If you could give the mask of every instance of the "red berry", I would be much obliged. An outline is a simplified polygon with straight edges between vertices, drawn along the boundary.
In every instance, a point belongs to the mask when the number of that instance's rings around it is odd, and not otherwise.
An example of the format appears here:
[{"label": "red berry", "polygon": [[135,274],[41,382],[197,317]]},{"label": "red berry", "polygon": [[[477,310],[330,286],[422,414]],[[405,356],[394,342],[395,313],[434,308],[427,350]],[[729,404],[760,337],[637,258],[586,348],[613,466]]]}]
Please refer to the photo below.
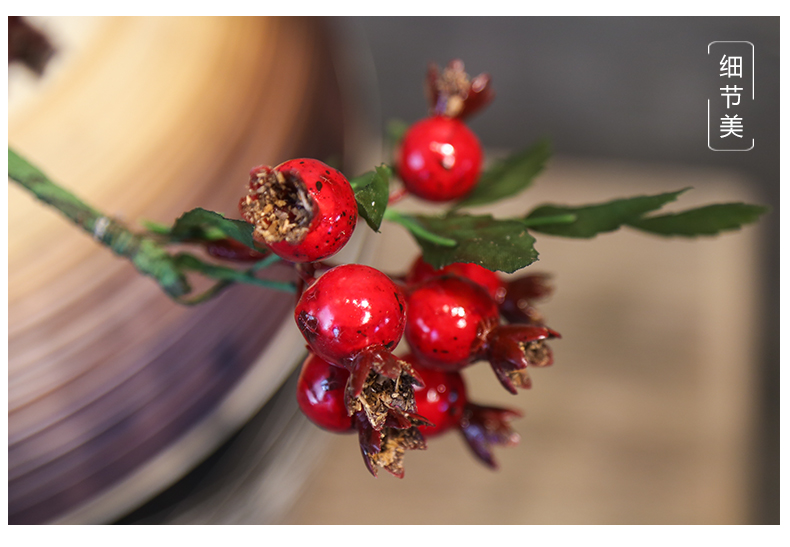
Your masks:
[{"label": "red berry", "polygon": [[337,170],[317,160],[304,158],[287,161],[275,167],[260,166],[251,170],[248,195],[241,199],[239,206],[243,218],[256,226],[252,237],[267,245],[276,255],[293,262],[312,262],[322,260],[337,253],[351,237],[357,222],[357,207],[354,193],[347,179]]},{"label": "red berry", "polygon": [[480,175],[483,155],[480,143],[474,133],[460,120],[443,116],[434,116],[415,123],[407,132],[401,144],[398,166],[398,173],[408,191],[421,198],[437,202],[449,201],[462,197],[472,190]]},{"label": "red berry", "polygon": [[402,337],[405,326],[404,296],[401,290],[386,275],[371,267],[355,264],[346,264],[330,269],[304,291],[295,309],[296,322],[313,352],[335,365],[349,366],[354,358],[362,351],[373,346],[381,347],[387,350],[394,349]]},{"label": "red berry", "polygon": [[432,369],[420,366],[412,354],[401,358],[410,363],[414,369],[418,372],[425,383],[425,387],[414,387],[415,401],[419,415],[431,422],[434,426],[426,425],[419,426],[420,432],[426,437],[440,434],[459,425],[467,402],[465,385],[462,376],[457,372]]},{"label": "red berry", "polygon": [[450,429],[459,429],[476,458],[495,470],[497,465],[492,452],[493,446],[513,446],[519,443],[519,436],[509,425],[510,420],[522,416],[518,410],[477,405],[468,400],[464,382],[461,373],[429,369],[421,366],[411,354],[403,358],[411,363],[412,367],[419,372],[425,383],[425,388],[415,388],[415,401],[421,416],[431,421],[435,426],[419,425],[418,428],[425,438],[443,433]]},{"label": "red berry", "polygon": [[409,293],[407,303],[408,308],[405,335],[411,349],[421,364],[446,370],[458,370],[470,364],[484,355],[486,337],[489,331],[498,324],[498,308],[484,288],[468,280],[454,276],[441,276],[432,278],[412,288]]},{"label": "red berry", "polygon": [[438,270],[429,265],[421,256],[416,259],[406,277],[406,282],[410,285],[419,283],[437,275],[452,274],[470,280],[484,287],[492,298],[499,304],[503,301],[506,293],[506,286],[496,273],[482,266],[472,263],[452,263]]},{"label": "red berry", "polygon": [[346,369],[334,366],[317,356],[311,354],[303,364],[297,383],[296,393],[298,403],[303,413],[315,424],[329,431],[336,432],[346,432],[353,430],[352,417],[348,415],[344,402],[345,387],[350,373]]},{"label": "red berry", "polygon": [[316,425],[331,432],[342,433],[357,431],[363,458],[368,469],[375,477],[380,466],[398,478],[404,477],[403,458],[407,450],[424,449],[425,443],[418,427],[427,423],[419,416],[409,417],[403,416],[402,420],[395,419],[393,414],[380,428],[376,428],[369,420],[365,411],[357,410],[350,416],[344,404],[344,392],[349,373],[346,369],[335,366],[315,355],[310,355],[303,365],[297,384],[297,400],[301,410]]}]

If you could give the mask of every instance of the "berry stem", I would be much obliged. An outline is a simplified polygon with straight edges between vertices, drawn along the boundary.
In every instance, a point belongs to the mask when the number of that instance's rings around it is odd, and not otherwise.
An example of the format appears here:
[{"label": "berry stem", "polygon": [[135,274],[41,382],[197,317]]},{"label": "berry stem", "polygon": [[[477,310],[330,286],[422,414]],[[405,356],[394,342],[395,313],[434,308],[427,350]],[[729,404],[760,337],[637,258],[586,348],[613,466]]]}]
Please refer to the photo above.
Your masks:
[{"label": "berry stem", "polygon": [[179,253],[174,257],[177,265],[182,269],[200,272],[207,277],[221,281],[243,283],[290,293],[296,293],[296,288],[293,283],[276,281],[258,278],[254,276],[254,272],[262,266],[257,266],[268,261],[271,259],[268,257],[246,271],[242,271],[224,266],[204,262],[193,255],[186,253]]},{"label": "berry stem", "polygon": [[457,246],[457,242],[453,239],[442,237],[427,230],[417,221],[408,215],[404,215],[393,209],[387,209],[384,214],[384,219],[400,224],[417,236],[425,240],[440,246],[447,247],[453,247]]},{"label": "berry stem", "polygon": [[389,194],[388,201],[388,206],[392,206],[406,197],[409,193],[407,189],[403,187],[396,189]]},{"label": "berry stem", "polygon": [[[139,272],[154,279],[169,297],[180,303],[190,305],[202,302],[214,296],[233,283],[239,282],[292,293],[296,290],[294,284],[283,282],[259,279],[254,276],[255,272],[276,262],[279,258],[271,255],[244,271],[206,263],[191,255],[184,253],[172,256],[158,240],[159,225],[148,223],[148,228],[156,238],[142,233],[133,232],[120,222],[98,211],[73,194],[53,182],[40,170],[9,148],[8,153],[8,177],[30,192],[39,200],[52,206],[94,238],[99,243],[109,248],[116,254],[132,262]],[[184,298],[192,291],[185,274],[187,270],[197,271],[220,282],[203,293],[192,298]]]},{"label": "berry stem", "polygon": [[41,171],[9,148],[8,153],[8,169],[9,177],[31,193],[39,200],[52,206],[94,238],[98,242],[109,248],[118,255],[131,261],[142,274],[153,277],[165,292],[173,298],[184,296],[190,291],[190,287],[184,275],[176,265],[173,259],[158,242],[153,239],[131,231],[119,222],[103,214],[85,203],[77,197],[54,183]]}]

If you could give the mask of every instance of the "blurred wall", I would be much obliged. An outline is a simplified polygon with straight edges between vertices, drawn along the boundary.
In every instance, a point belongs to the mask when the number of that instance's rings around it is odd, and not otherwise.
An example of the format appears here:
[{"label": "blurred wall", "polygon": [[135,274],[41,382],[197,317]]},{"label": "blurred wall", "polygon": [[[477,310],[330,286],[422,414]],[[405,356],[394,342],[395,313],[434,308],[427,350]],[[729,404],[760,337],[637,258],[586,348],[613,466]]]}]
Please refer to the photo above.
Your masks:
[{"label": "blurred wall", "polygon": [[[750,177],[765,204],[771,204],[775,211],[762,220],[767,237],[760,252],[765,282],[761,290],[766,317],[761,354],[745,366],[761,366],[762,416],[755,477],[754,522],[779,523],[779,248],[779,17],[665,18],[465,18],[387,18],[369,17],[344,20],[341,24],[357,27],[366,35],[379,82],[382,119],[414,120],[427,112],[420,84],[429,61],[444,65],[452,58],[463,58],[470,73],[490,72],[497,98],[487,110],[469,122],[485,146],[493,148],[521,148],[540,136],[551,137],[556,154],[731,168]],[[755,103],[747,121],[755,136],[755,149],[749,152],[712,152],[707,147],[706,102],[715,96],[718,85],[718,61],[707,54],[707,44],[719,40],[748,40],[755,45]]]}]

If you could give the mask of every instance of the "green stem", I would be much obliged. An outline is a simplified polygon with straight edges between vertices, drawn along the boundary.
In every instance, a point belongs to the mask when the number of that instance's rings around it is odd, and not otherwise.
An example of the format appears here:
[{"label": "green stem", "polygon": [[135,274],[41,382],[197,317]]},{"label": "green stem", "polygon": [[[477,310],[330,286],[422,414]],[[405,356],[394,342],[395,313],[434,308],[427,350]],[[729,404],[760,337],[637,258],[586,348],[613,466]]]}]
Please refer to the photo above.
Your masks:
[{"label": "green stem", "polygon": [[[223,266],[205,262],[190,254],[186,253],[179,253],[174,257],[177,264],[183,269],[195,271],[201,273],[207,277],[221,281],[238,282],[292,293],[296,293],[296,288],[293,283],[268,280],[255,277],[254,272],[257,268],[257,264],[246,271],[242,271]],[[268,258],[259,262],[258,264],[268,261]]]},{"label": "green stem", "polygon": [[[238,282],[292,293],[296,290],[294,284],[255,278],[254,273],[278,261],[279,257],[272,255],[258,262],[245,272],[221,266],[205,263],[190,255],[170,255],[158,240],[148,235],[133,232],[117,220],[103,214],[53,182],[41,171],[9,148],[8,155],[9,178],[18,183],[40,200],[52,206],[94,238],[99,243],[109,248],[118,255],[131,261],[140,273],[153,278],[168,295],[178,302],[189,305],[202,302],[216,295],[231,284]],[[203,293],[192,298],[185,298],[191,290],[184,270],[195,270],[220,282]],[[147,223],[147,227],[155,237],[170,230],[155,223]]]},{"label": "green stem", "polygon": [[178,297],[174,299],[182,305],[193,306],[207,301],[216,296],[225,289],[233,285],[233,281],[220,281],[202,293],[191,298]]},{"label": "green stem", "polygon": [[275,263],[281,260],[280,257],[274,254],[272,254],[255,263],[248,271],[253,272],[259,271],[266,268]]},{"label": "green stem", "polygon": [[534,226],[539,226],[553,224],[568,224],[576,221],[577,217],[576,215],[569,213],[558,215],[532,218],[520,219],[527,227]]},{"label": "green stem", "polygon": [[123,224],[91,207],[74,195],[54,183],[41,171],[9,148],[8,153],[9,178],[17,182],[40,200],[52,206],[94,238],[98,242],[108,247],[116,254],[131,261],[136,268],[143,274],[154,278],[166,293],[172,297],[184,296],[191,290],[185,276],[176,266],[169,255],[162,246],[152,239],[130,231]]},{"label": "green stem", "polygon": [[392,222],[395,222],[403,226],[415,235],[425,240],[440,246],[449,247],[454,247],[458,244],[455,240],[443,237],[433,233],[424,228],[421,224],[411,217],[403,214],[394,209],[388,208],[384,213],[383,218]]}]

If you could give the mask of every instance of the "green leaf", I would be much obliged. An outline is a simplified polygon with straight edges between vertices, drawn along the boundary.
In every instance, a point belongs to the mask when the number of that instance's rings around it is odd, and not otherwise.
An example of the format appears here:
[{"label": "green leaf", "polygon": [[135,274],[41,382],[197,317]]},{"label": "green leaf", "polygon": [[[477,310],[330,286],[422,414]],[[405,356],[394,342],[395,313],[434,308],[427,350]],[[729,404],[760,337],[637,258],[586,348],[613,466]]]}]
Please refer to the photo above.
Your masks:
[{"label": "green leaf", "polygon": [[423,252],[423,259],[437,269],[455,262],[476,263],[489,269],[512,273],[536,261],[539,255],[534,248],[534,238],[529,234],[521,221],[516,219],[498,220],[489,215],[476,216],[450,213],[445,217],[415,215],[410,218],[426,230],[439,236],[457,240],[457,245],[450,247],[436,244],[411,231]]},{"label": "green leaf", "polygon": [[[551,205],[543,205],[533,210],[526,218],[531,230],[548,234],[574,238],[591,238],[600,233],[613,231],[651,211],[658,209],[675,199],[689,188],[677,191],[650,196],[641,196],[619,199],[599,204],[574,207]],[[575,215],[576,219],[572,222],[550,223],[539,223],[540,218],[567,215]]]},{"label": "green leaf", "polygon": [[638,219],[627,224],[634,228],[659,235],[692,237],[702,235],[715,235],[723,231],[740,229],[743,225],[755,222],[762,215],[769,211],[769,207],[740,203],[724,203],[711,205],[670,214]]},{"label": "green leaf", "polygon": [[551,153],[549,141],[544,139],[539,141],[531,147],[523,151],[514,154],[496,163],[481,175],[480,179],[472,192],[465,198],[454,205],[454,209],[491,203],[516,194],[528,188],[532,183],[536,175],[541,172]]},{"label": "green leaf", "polygon": [[252,236],[253,225],[242,220],[228,219],[218,213],[200,208],[196,208],[185,213],[177,219],[172,228],[169,235],[175,240],[206,239],[213,240],[224,236],[237,241],[252,249],[261,250],[256,244]]},{"label": "green leaf", "polygon": [[389,182],[390,170],[386,165],[382,165],[349,181],[355,193],[359,215],[364,218],[371,229],[378,232],[386,209],[389,197]]}]

